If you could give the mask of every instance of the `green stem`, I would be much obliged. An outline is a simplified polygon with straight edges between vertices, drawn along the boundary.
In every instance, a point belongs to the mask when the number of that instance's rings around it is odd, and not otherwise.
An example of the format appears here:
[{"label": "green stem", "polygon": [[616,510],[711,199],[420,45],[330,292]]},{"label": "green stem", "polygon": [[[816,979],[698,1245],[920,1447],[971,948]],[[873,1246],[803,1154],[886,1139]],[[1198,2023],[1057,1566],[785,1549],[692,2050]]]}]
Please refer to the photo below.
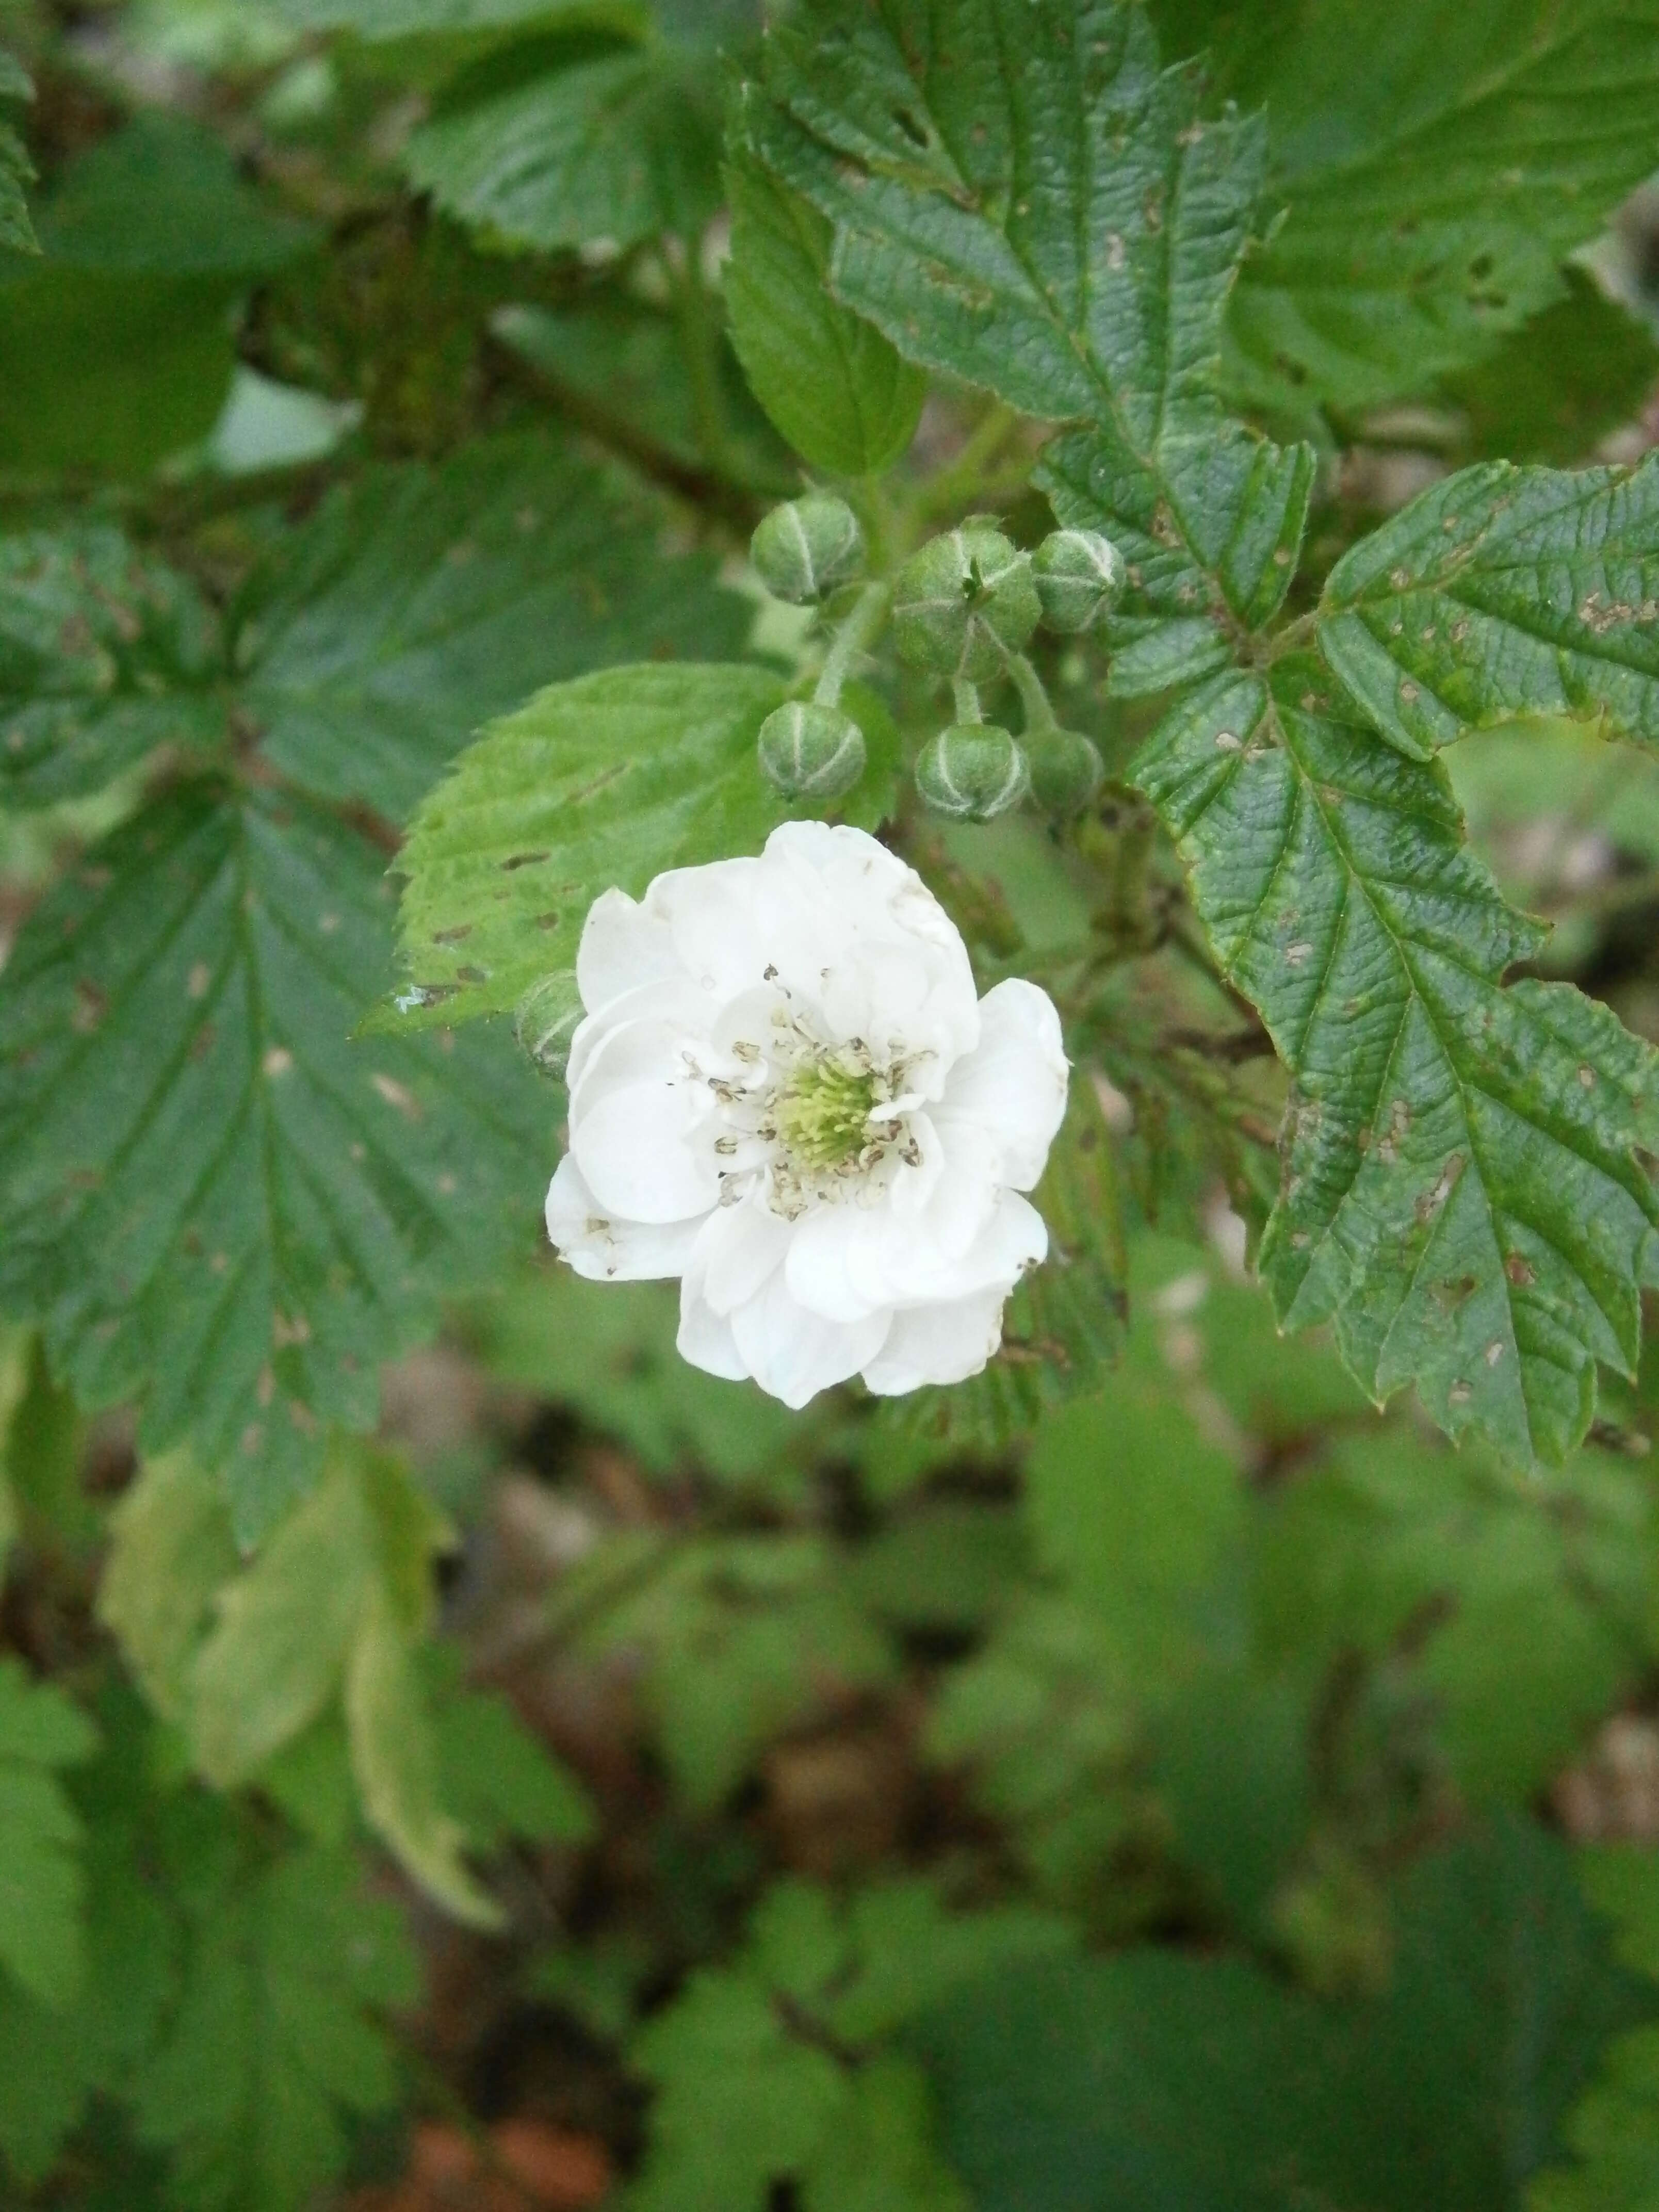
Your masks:
[{"label": "green stem", "polygon": [[832,708],[839,703],[842,690],[859,657],[875,641],[886,619],[890,599],[890,586],[884,581],[866,583],[832,641],[815,688],[814,699],[817,704]]},{"label": "green stem", "polygon": [[983,717],[977,685],[962,678],[954,678],[952,681],[955,718],[959,724],[976,725],[982,722]]},{"label": "green stem", "polygon": [[1024,714],[1024,736],[1030,737],[1046,733],[1060,727],[1053,707],[1039,673],[1028,657],[1022,653],[1008,653],[1006,657],[1008,672],[1018,692]]}]

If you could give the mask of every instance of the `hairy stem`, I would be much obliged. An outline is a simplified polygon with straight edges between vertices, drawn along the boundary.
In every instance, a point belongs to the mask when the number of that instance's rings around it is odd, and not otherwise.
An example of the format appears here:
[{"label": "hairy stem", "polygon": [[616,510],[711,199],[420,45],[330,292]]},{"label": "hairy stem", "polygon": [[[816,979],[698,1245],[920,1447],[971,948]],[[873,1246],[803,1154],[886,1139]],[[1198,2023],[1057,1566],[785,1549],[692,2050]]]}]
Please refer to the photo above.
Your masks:
[{"label": "hairy stem", "polygon": [[843,686],[859,658],[873,644],[885,622],[890,599],[890,586],[884,581],[872,581],[865,585],[832,641],[814,691],[814,702],[827,707],[837,706]]}]

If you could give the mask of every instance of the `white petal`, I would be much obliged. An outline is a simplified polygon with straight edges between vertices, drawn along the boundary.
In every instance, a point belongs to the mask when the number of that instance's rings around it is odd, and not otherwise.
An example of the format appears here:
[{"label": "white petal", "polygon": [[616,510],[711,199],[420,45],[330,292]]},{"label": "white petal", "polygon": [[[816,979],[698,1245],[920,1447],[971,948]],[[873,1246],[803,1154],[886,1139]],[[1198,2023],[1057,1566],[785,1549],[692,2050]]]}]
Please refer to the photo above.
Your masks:
[{"label": "white petal", "polygon": [[687,1270],[689,1281],[715,1313],[724,1316],[755,1297],[784,1261],[792,1237],[791,1226],[754,1196],[732,1206],[717,1208],[705,1218],[695,1255]]},{"label": "white petal", "polygon": [[740,990],[760,985],[770,958],[757,905],[763,863],[754,858],[740,858],[665,872],[653,881],[647,893],[647,906],[668,926],[678,958],[696,983],[718,1005]]},{"label": "white petal", "polygon": [[605,1215],[572,1158],[568,1155],[561,1163],[548,1192],[544,1215],[550,1241],[577,1274],[592,1280],[634,1280],[682,1275],[690,1261],[702,1217],[666,1224],[647,1224]]},{"label": "white petal", "polygon": [[1013,978],[997,986],[980,1001],[981,1031],[977,1047],[954,1064],[937,1112],[940,1120],[972,1121],[994,1136],[1002,1150],[999,1180],[1018,1191],[1030,1189],[1040,1179],[1051,1143],[1064,1117],[1069,1073],[1057,1012],[1045,992],[1027,981]]},{"label": "white petal", "polygon": [[981,1372],[1000,1343],[1006,1289],[992,1289],[963,1299],[923,1306],[896,1315],[883,1350],[862,1371],[866,1387],[875,1395],[898,1395],[926,1386],[952,1384]]},{"label": "white petal", "polygon": [[587,1016],[577,1027],[573,1036],[565,1080],[574,1097],[603,1045],[625,1028],[641,1022],[653,1022],[665,1028],[677,1042],[677,1049],[695,1048],[707,1036],[713,1002],[683,975],[660,978],[620,994],[599,1012]]},{"label": "white petal", "polygon": [[653,981],[684,976],[685,971],[675,951],[672,933],[664,917],[613,888],[596,899],[585,922],[577,955],[576,975],[582,1003],[590,1014],[599,1012],[624,994]]},{"label": "white petal", "polygon": [[681,1316],[677,1340],[677,1351],[690,1364],[723,1379],[739,1381],[747,1379],[749,1371],[737,1347],[729,1316],[717,1316],[691,1285],[689,1279],[682,1285]]},{"label": "white petal", "polygon": [[730,1319],[733,1340],[748,1371],[764,1391],[798,1410],[821,1391],[850,1378],[875,1358],[888,1334],[890,1316],[884,1312],[850,1325],[840,1325],[808,1312],[793,1296],[780,1269],[755,1298],[736,1310]]}]

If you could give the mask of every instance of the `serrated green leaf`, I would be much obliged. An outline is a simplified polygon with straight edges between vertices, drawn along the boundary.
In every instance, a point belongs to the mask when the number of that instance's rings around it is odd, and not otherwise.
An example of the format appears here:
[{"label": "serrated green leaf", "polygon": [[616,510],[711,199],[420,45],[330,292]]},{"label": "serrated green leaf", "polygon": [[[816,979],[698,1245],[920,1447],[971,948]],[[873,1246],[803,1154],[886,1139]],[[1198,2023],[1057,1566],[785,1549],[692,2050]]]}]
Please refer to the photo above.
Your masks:
[{"label": "serrated green leaf", "polygon": [[500,1929],[503,1913],[466,1868],[463,1854],[465,1834],[441,1799],[438,1750],[409,1637],[382,1590],[373,1591],[358,1620],[346,1661],[344,1705],[353,1771],[368,1820],[426,1893],[465,1924],[486,1929]]},{"label": "serrated green leaf", "polygon": [[398,2085],[392,2046],[374,2014],[415,1996],[418,1977],[398,1914],[387,1900],[365,1897],[354,1861],[310,1849],[258,1867],[215,1821],[201,1821],[173,1847],[173,1878],[186,1922],[182,1990],[158,2045],[139,2069],[132,2097],[143,2139],[170,2154],[167,2201],[173,2212],[291,2212],[341,2172],[346,2159],[344,2115],[375,2116],[392,2106]]},{"label": "serrated green leaf", "polygon": [[732,216],[732,254],[722,278],[734,345],[750,386],[776,426],[810,466],[850,477],[874,473],[890,465],[910,445],[926,396],[927,380],[907,363],[874,326],[841,306],[828,289],[832,228],[813,206],[772,177],[750,156],[735,150],[726,172]]},{"label": "serrated green leaf", "polygon": [[88,1407],[139,1396],[147,1451],[191,1438],[200,1463],[222,1471],[245,1541],[276,1518],[319,1464],[323,1420],[368,1426],[374,1418],[375,1366],[430,1323],[441,1297],[489,1277],[523,1232],[542,1180],[547,1132],[545,1095],[503,1039],[481,1038],[461,1047],[349,1040],[386,958],[386,903],[380,855],[338,821],[295,797],[232,799],[201,784],[161,798],[92,854],[34,913],[12,954],[0,1018],[0,1188],[7,1228],[0,1263],[0,1302],[40,1319],[54,1364]]},{"label": "serrated green leaf", "polygon": [[1659,742],[1659,457],[1636,468],[1560,471],[1491,463],[1464,471],[1424,493],[1343,557],[1328,578],[1318,623],[1321,650],[1353,701],[1400,750],[1419,759],[1470,730],[1531,714],[1577,717],[1599,725],[1604,733]]},{"label": "serrated green leaf", "polygon": [[921,2042],[939,2088],[945,2144],[983,2212],[1279,2212],[1297,2200],[1373,2212],[1514,2212],[1606,2036],[1643,2009],[1576,1893],[1565,1850],[1534,1825],[1511,1820],[1420,1862],[1396,1887],[1394,1972],[1387,1994],[1368,2003],[1322,2004],[1241,1962],[1164,1949],[1026,1966],[991,1979],[929,2021]]},{"label": "serrated green leaf", "polygon": [[508,1838],[573,1844],[589,1840],[595,1827],[593,1810],[579,1781],[520,1721],[504,1695],[459,1688],[439,1698],[434,1717],[441,1802],[460,1821],[472,1846],[484,1852],[497,1850]]},{"label": "serrated green leaf", "polygon": [[658,547],[661,510],[543,438],[508,437],[472,443],[441,467],[385,467],[335,491],[306,525],[280,539],[241,601],[235,653],[245,710],[262,733],[265,754],[283,773],[323,796],[362,799],[400,822],[481,724],[543,685],[621,659],[654,659],[741,649],[752,611],[738,595],[715,588],[713,562],[702,554],[669,556]]},{"label": "serrated green leaf", "polygon": [[1310,448],[1279,449],[1227,420],[1212,390],[1224,306],[1261,183],[1265,139],[1257,122],[1197,120],[1198,79],[1191,69],[1159,72],[1155,42],[1140,9],[1109,0],[957,0],[941,10],[918,0],[889,0],[853,25],[826,4],[772,33],[764,94],[749,88],[741,127],[762,159],[836,225],[830,283],[840,300],[874,322],[908,359],[990,389],[1034,417],[1096,426],[1060,472],[1089,485],[1090,518],[1121,539],[1130,572],[1126,617],[1224,611],[1262,623],[1284,599],[1299,545],[1314,473]]},{"label": "serrated green leaf", "polygon": [[418,810],[398,864],[408,879],[400,917],[404,959],[412,980],[398,1009],[425,1025],[513,1010],[530,988],[556,969],[572,968],[580,929],[594,897],[612,884],[638,896],[658,872],[757,848],[781,813],[755,763],[758,726],[785,696],[780,679],[754,667],[620,667],[549,689],[487,732]]},{"label": "serrated green leaf", "polygon": [[542,252],[576,251],[602,244],[620,253],[669,232],[696,240],[719,205],[720,117],[717,100],[705,74],[680,65],[672,53],[658,48],[580,60],[437,115],[412,135],[403,154],[406,173],[446,211],[505,244]]},{"label": "serrated green leaf", "polygon": [[16,809],[52,805],[98,790],[162,744],[210,750],[226,737],[224,704],[208,688],[218,665],[216,623],[189,580],[107,526],[88,525],[67,531],[27,532],[0,538],[0,803]]},{"label": "serrated green leaf", "polygon": [[1231,306],[1229,377],[1248,399],[1291,409],[1322,400],[1347,411],[1424,391],[1435,378],[1481,356],[1501,335],[1561,295],[1559,265],[1659,162],[1659,14],[1648,0],[1467,0],[1452,10],[1435,0],[1401,0],[1385,12],[1357,13],[1349,0],[1312,0],[1267,68],[1248,66],[1253,22],[1239,40],[1247,56],[1245,97],[1266,100],[1271,130],[1270,204],[1288,205],[1287,219],[1246,266]]},{"label": "serrated green leaf", "polygon": [[757,1907],[747,1946],[732,1967],[694,1974],[684,1992],[635,2038],[631,2056],[656,2087],[651,2151],[632,2200],[649,2212],[763,2212],[776,2187],[792,2181],[809,2212],[956,2212],[966,2202],[933,2143],[927,2085],[908,2064],[883,2051],[883,2043],[924,2008],[983,1975],[1069,1948],[1072,1929],[1056,1917],[1019,1908],[953,1916],[927,1882],[908,1880],[862,1891],[841,1911],[826,1892],[799,1881],[777,1884]]},{"label": "serrated green leaf", "polygon": [[1377,1401],[1410,1381],[1449,1434],[1480,1431],[1520,1465],[1558,1460],[1583,1437],[1594,1411],[1597,1361],[1631,1371],[1639,1346],[1639,1289],[1655,1278],[1659,1200],[1635,1152],[1653,1132],[1654,1055],[1607,1012],[1567,987],[1501,980],[1541,941],[1537,926],[1505,907],[1484,869],[1462,848],[1460,817],[1442,779],[1338,716],[1318,665],[1291,659],[1261,678],[1220,678],[1168,716],[1133,767],[1176,837],[1223,975],[1256,1004],[1296,1084],[1283,1139],[1285,1181],[1258,1261],[1287,1327],[1333,1320],[1345,1361]]},{"label": "serrated green leaf", "polygon": [[60,1771],[89,1758],[96,1738],[85,1717],[55,1685],[33,1684],[15,1661],[0,1661],[0,1968],[46,2006],[61,2009],[76,1996],[82,1968],[82,1926],[83,1880],[80,1860],[82,1826],[58,1778]]}]

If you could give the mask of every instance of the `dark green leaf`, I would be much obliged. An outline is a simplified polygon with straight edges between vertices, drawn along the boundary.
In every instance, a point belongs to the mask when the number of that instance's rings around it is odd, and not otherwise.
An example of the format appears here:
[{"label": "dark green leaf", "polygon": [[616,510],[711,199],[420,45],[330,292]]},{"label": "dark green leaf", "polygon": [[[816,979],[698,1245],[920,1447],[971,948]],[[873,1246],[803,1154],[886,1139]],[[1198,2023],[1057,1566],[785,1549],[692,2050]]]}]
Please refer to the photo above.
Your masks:
[{"label": "dark green leaf", "polygon": [[505,244],[545,252],[605,246],[620,253],[667,232],[696,240],[719,204],[720,119],[717,100],[704,75],[679,67],[662,51],[645,51],[580,61],[440,114],[413,134],[404,154],[410,180],[447,211]]},{"label": "dark green leaf", "polygon": [[1597,1360],[1631,1372],[1639,1344],[1639,1289],[1656,1274],[1659,1200],[1635,1151],[1654,1142],[1654,1055],[1605,1010],[1567,987],[1501,979],[1541,942],[1538,927],[1505,907],[1484,869],[1462,848],[1460,818],[1441,778],[1335,715],[1318,665],[1291,659],[1272,676],[1219,678],[1165,720],[1133,770],[1178,841],[1200,913],[1226,977],[1256,1004],[1296,1083],[1283,1139],[1285,1183],[1258,1261],[1287,1327],[1334,1319],[1343,1358],[1376,1400],[1411,1381],[1449,1434],[1480,1430],[1519,1464],[1558,1460],[1584,1435],[1594,1409]]},{"label": "dark green leaf", "polygon": [[1582,270],[1570,264],[1563,272],[1566,295],[1536,315],[1487,360],[1446,380],[1444,393],[1464,414],[1471,457],[1565,465],[1585,461],[1607,432],[1636,418],[1659,380],[1659,346],[1651,330],[1606,294]]},{"label": "dark green leaf", "polygon": [[514,1009],[530,988],[556,970],[573,968],[580,932],[593,898],[613,883],[637,896],[659,871],[757,848],[779,815],[754,760],[758,726],[784,696],[780,680],[753,666],[620,667],[550,688],[489,730],[419,809],[398,864],[409,878],[401,913],[404,958],[413,979],[398,1010],[443,1022]]},{"label": "dark green leaf", "polygon": [[1525,2181],[1548,2158],[1561,2118],[1588,2075],[1603,2038],[1642,2009],[1577,1894],[1565,1849],[1535,1827],[1516,1820],[1422,1863],[1404,1879],[1395,1899],[1395,1959],[1388,1995],[1368,2003],[1321,2005],[1241,1963],[1152,1951],[1014,1968],[930,2021],[923,2040],[939,2087],[946,2143],[984,2212],[1279,2212],[1302,2202],[1355,2212],[1514,2212]]},{"label": "dark green leaf", "polygon": [[735,347],[752,388],[779,428],[810,466],[851,477],[877,472],[891,464],[909,445],[926,397],[927,380],[908,366],[876,328],[838,304],[828,289],[831,227],[811,204],[773,178],[754,159],[735,153],[726,173],[732,221],[732,254],[723,279]]},{"label": "dark green leaf", "polygon": [[96,1741],[84,1717],[56,1686],[33,1684],[15,1661],[0,1662],[0,1971],[50,2008],[61,2008],[76,1995],[82,1969],[82,1825],[58,1780],[58,1771],[87,1759]]},{"label": "dark green leaf", "polygon": [[0,539],[0,801],[11,807],[46,806],[97,790],[162,744],[210,748],[225,736],[224,705],[208,687],[217,671],[217,627],[200,596],[187,580],[106,526],[84,526],[70,532],[24,533]]},{"label": "dark green leaf", "polygon": [[1320,646],[1349,693],[1392,744],[1419,759],[1474,728],[1528,714],[1567,714],[1598,723],[1606,732],[1659,742],[1659,456],[1632,471],[1610,467],[1571,472],[1482,464],[1430,489],[1349,552],[1330,574],[1321,610]]},{"label": "dark green leaf", "polygon": [[0,1297],[41,1320],[54,1362],[89,1407],[138,1395],[147,1449],[189,1437],[204,1465],[224,1471],[245,1538],[271,1520],[319,1463],[321,1421],[373,1422],[376,1364],[430,1324],[439,1297],[491,1273],[532,1215],[548,1131],[544,1094],[502,1039],[458,1047],[348,1041],[386,961],[388,914],[380,855],[336,821],[295,799],[232,801],[200,785],[161,799],[94,853],[34,914],[13,953],[0,1031],[0,1183],[7,1222]]},{"label": "dark green leaf", "polygon": [[[23,189],[36,173],[21,140],[10,122],[0,120],[0,251],[33,253],[40,249],[32,227]],[[0,49],[0,100],[26,102],[33,97],[33,86],[27,74],[10,54]]]},{"label": "dark green leaf", "polygon": [[1034,417],[1095,424],[1084,452],[1058,464],[1064,477],[1087,484],[1091,520],[1121,535],[1131,571],[1127,616],[1231,610],[1258,623],[1278,606],[1290,580],[1313,480],[1310,450],[1279,450],[1227,421],[1211,392],[1223,310],[1261,182],[1265,139],[1258,123],[1196,120],[1198,80],[1191,70],[1159,73],[1154,41],[1140,9],[1107,0],[957,0],[942,10],[918,0],[892,0],[852,24],[829,5],[773,32],[765,94],[750,89],[743,126],[760,157],[835,224],[830,277],[838,298],[876,323],[909,359],[989,388]]},{"label": "dark green leaf", "polygon": [[668,556],[656,544],[661,511],[543,439],[511,438],[471,445],[441,468],[386,467],[334,492],[307,525],[281,540],[246,595],[236,650],[245,704],[275,766],[325,796],[360,799],[400,821],[481,724],[544,684],[616,660],[739,650],[751,611],[738,596],[716,589],[707,556]]},{"label": "dark green leaf", "polygon": [[1298,10],[1295,33],[1263,50],[1249,18],[1231,42],[1243,59],[1243,96],[1266,100],[1271,133],[1270,201],[1290,208],[1285,224],[1246,265],[1231,307],[1230,376],[1247,396],[1291,408],[1322,400],[1348,411],[1425,390],[1437,377],[1483,356],[1498,337],[1561,295],[1559,264],[1659,162],[1659,12],[1650,0],[1400,0],[1384,11],[1357,8],[1353,0],[1313,0]]}]

